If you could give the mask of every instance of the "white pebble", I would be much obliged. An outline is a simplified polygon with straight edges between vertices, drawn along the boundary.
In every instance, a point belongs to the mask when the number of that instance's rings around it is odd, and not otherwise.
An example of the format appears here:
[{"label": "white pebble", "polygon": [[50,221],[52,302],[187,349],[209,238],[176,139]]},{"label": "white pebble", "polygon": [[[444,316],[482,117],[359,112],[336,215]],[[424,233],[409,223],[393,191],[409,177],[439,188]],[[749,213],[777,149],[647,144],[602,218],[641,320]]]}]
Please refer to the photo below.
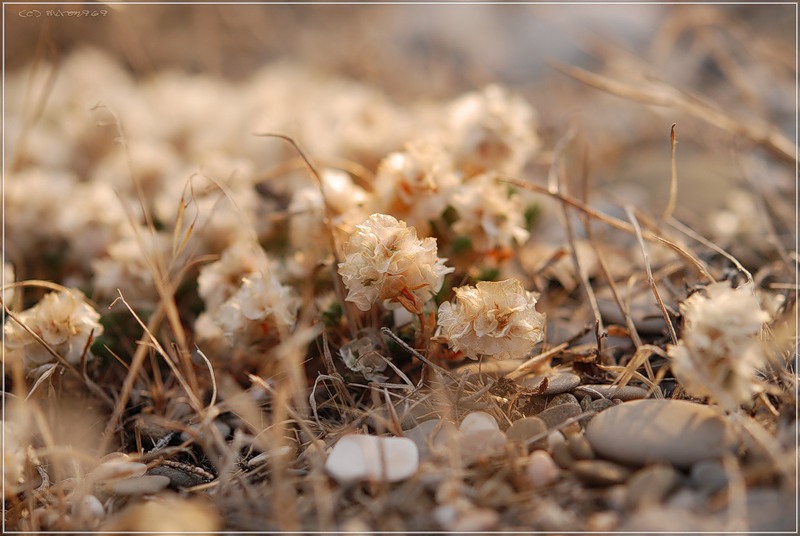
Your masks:
[{"label": "white pebble", "polygon": [[462,433],[467,434],[476,432],[491,431],[499,430],[499,427],[495,419],[488,413],[480,411],[476,411],[469,414],[464,418],[459,428]]},{"label": "white pebble", "polygon": [[348,435],[341,438],[335,445],[326,462],[325,467],[329,475],[341,483],[363,480],[383,481],[394,482],[404,480],[416,473],[419,465],[419,454],[416,444],[408,438],[383,437],[364,435]]},{"label": "white pebble", "polygon": [[559,475],[559,470],[552,458],[546,451],[540,450],[536,450],[530,455],[526,469],[526,473],[531,484],[535,487],[544,487],[555,481]]},{"label": "white pebble", "polygon": [[143,463],[124,461],[109,460],[101,464],[87,475],[87,479],[95,483],[106,483],[129,478],[141,476],[146,472],[147,466]]}]

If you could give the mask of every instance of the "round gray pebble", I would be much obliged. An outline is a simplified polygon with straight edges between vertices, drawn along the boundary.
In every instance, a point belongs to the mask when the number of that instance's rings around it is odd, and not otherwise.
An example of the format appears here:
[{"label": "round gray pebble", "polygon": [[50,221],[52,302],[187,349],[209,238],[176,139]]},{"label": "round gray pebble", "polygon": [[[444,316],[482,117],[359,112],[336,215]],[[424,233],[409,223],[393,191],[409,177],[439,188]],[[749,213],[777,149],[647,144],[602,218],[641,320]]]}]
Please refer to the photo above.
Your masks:
[{"label": "round gray pebble", "polygon": [[582,410],[578,404],[561,404],[546,409],[537,415],[537,417],[544,421],[548,428],[553,428],[567,420],[580,414]]},{"label": "round gray pebble", "polygon": [[547,379],[547,385],[542,389],[541,393],[536,394],[551,395],[568,392],[580,385],[580,377],[575,374],[566,372],[561,372],[544,376],[536,376],[522,380],[522,386],[534,389],[540,389],[545,378]]},{"label": "round gray pebble", "polygon": [[652,465],[635,472],[628,481],[626,502],[628,507],[633,509],[646,507],[662,503],[667,496],[680,482],[680,475],[669,465]]},{"label": "round gray pebble", "polygon": [[582,434],[572,436],[567,439],[568,448],[575,459],[580,460],[585,460],[592,459],[596,456],[584,434]]},{"label": "round gray pebble", "polygon": [[623,401],[627,401],[646,398],[648,394],[648,390],[640,387],[632,386],[626,386],[622,387],[607,385],[584,384],[576,388],[576,392],[583,394],[587,394],[593,398],[598,399],[602,398],[613,399],[618,399]]},{"label": "round gray pebble", "polygon": [[717,459],[734,448],[736,443],[733,430],[720,413],[708,406],[677,400],[651,400],[647,399],[623,403],[599,413],[589,421],[586,432],[587,437],[598,456],[629,464],[644,464],[660,461],[683,467],[687,467],[698,461],[706,459]]},{"label": "round gray pebble", "polygon": [[552,458],[559,467],[563,469],[569,469],[575,464],[575,460],[570,451],[566,442],[562,442],[554,445],[552,449]]},{"label": "round gray pebble", "polygon": [[[513,422],[506,432],[506,436],[509,441],[525,445],[529,439],[539,435],[543,435],[547,430],[547,426],[544,421],[537,417],[526,417]],[[531,445],[527,445],[528,450],[543,449],[547,447],[547,436],[545,435],[542,439]]]},{"label": "round gray pebble", "polygon": [[548,402],[547,407],[551,407],[559,405],[568,404],[572,404],[579,405],[578,399],[573,395],[569,393],[560,393],[550,398]]},{"label": "round gray pebble", "polygon": [[576,476],[587,484],[595,486],[609,486],[622,483],[627,479],[630,474],[630,470],[625,467],[611,462],[600,460],[581,460],[576,462],[572,465],[571,469]]},{"label": "round gray pebble", "polygon": [[167,476],[150,474],[118,481],[111,484],[109,488],[112,493],[119,495],[134,496],[155,494],[168,486],[171,481]]}]

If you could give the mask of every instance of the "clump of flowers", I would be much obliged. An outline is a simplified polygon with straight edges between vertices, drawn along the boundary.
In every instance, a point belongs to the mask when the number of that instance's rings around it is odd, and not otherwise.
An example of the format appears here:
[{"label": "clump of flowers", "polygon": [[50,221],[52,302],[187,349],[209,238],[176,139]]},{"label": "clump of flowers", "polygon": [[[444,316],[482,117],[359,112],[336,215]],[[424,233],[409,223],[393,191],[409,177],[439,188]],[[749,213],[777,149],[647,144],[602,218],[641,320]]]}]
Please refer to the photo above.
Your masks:
[{"label": "clump of flowers", "polygon": [[382,160],[374,181],[375,187],[374,199],[377,210],[397,216],[416,228],[419,233],[426,236],[430,234],[430,221],[437,220],[448,206],[448,198],[454,190],[459,187],[461,181],[453,166],[452,157],[441,144],[430,142],[418,141],[407,144],[404,151],[391,153]]},{"label": "clump of flowers", "polygon": [[534,294],[525,290],[521,282],[515,279],[497,282],[479,281],[476,286],[466,286],[455,289],[455,301],[442,303],[439,308],[438,319],[441,337],[455,350],[460,351],[470,358],[476,358],[483,355],[499,358],[519,358],[528,354],[543,337],[545,315],[535,310],[537,300]]},{"label": "clump of flowers", "polygon": [[[99,323],[100,315],[94,308],[85,301],[83,294],[79,291],[71,289],[67,292],[51,292],[44,296],[36,305],[18,314],[17,319],[31,331],[40,337],[53,350],[71,364],[75,365],[80,363],[84,353],[87,360],[93,357],[87,348],[91,341],[103,333],[103,326]],[[12,360],[20,359],[29,373],[41,366],[55,361],[54,356],[21,325],[13,320],[9,320],[4,327],[4,359]]]},{"label": "clump of flowers", "polygon": [[224,348],[226,342],[237,343],[245,347],[273,340],[294,325],[300,301],[295,289],[281,283],[279,266],[269,258],[259,244],[244,242],[233,245],[223,252],[221,259],[202,268],[198,280],[198,291],[206,306],[206,311],[198,317],[195,327],[200,340],[215,349]]},{"label": "clump of flowers", "polygon": [[461,236],[469,237],[474,251],[483,253],[495,250],[509,249],[516,244],[520,245],[526,242],[531,234],[526,228],[525,209],[522,199],[518,194],[508,191],[505,185],[499,183],[490,175],[483,175],[464,184],[449,200],[458,215],[458,219],[453,226],[453,231]]},{"label": "clump of flowers", "polygon": [[536,119],[534,110],[521,98],[509,95],[501,86],[491,85],[480,92],[470,93],[459,98],[453,103],[449,112],[449,132],[452,149],[457,166],[468,177],[490,171],[494,171],[511,175],[516,175],[520,173],[539,144],[534,128]]},{"label": "clump of flowers", "polygon": [[421,313],[423,305],[441,288],[445,275],[454,270],[444,265],[445,259],[438,258],[436,240],[432,238],[419,239],[415,229],[389,215],[373,214],[355,230],[344,247],[345,260],[339,264],[339,272],[348,291],[346,300],[355,303],[360,310],[367,311],[380,299],[387,308],[403,307],[412,312]]},{"label": "clump of flowers", "polygon": [[769,320],[769,314],[761,309],[758,299],[750,284],[735,288],[724,282],[710,284],[702,291],[692,295],[679,306],[684,319],[684,329],[679,344],[668,346],[668,353],[672,359],[672,369],[676,377],[688,394],[698,397],[710,397],[730,409],[747,400],[760,389],[755,376],[758,368],[764,365],[765,359],[763,349],[757,337],[764,323]]}]

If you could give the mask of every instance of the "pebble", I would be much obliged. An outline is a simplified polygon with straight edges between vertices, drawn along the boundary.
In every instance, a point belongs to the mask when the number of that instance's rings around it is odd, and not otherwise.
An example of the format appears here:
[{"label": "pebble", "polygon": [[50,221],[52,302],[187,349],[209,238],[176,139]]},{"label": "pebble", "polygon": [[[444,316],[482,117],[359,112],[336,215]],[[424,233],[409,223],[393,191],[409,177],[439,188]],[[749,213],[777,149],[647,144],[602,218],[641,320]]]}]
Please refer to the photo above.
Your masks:
[{"label": "pebble", "polygon": [[145,464],[137,462],[124,461],[123,459],[109,459],[99,465],[87,475],[87,479],[96,483],[107,483],[128,478],[144,475],[147,469]]},{"label": "pebble", "polygon": [[752,533],[761,532],[795,532],[795,518],[797,511],[796,494],[783,492],[774,489],[758,488],[752,488],[747,491],[747,507],[749,528]]},{"label": "pebble", "polygon": [[576,462],[572,465],[571,469],[576,476],[587,484],[597,486],[609,486],[623,483],[630,475],[631,471],[627,468],[611,462],[600,460],[581,460]]},{"label": "pebble", "polygon": [[547,426],[543,420],[537,417],[526,417],[513,422],[506,432],[506,436],[509,441],[527,446],[528,450],[543,449],[547,447],[547,437],[545,436],[540,440],[532,444],[528,445],[527,440],[536,436],[544,434],[547,430]]},{"label": "pebble", "polygon": [[416,473],[419,465],[419,454],[416,444],[410,439],[403,437],[391,437],[351,434],[340,438],[334,446],[325,464],[325,468],[329,475],[340,483],[345,483],[362,480],[395,482],[404,480]]},{"label": "pebble", "polygon": [[575,460],[569,450],[567,442],[562,442],[552,447],[552,457],[556,464],[563,469],[570,469],[575,464]]},{"label": "pebble", "polygon": [[637,386],[627,386],[621,387],[609,385],[603,385],[585,384],[576,388],[576,392],[589,395],[593,398],[598,399],[604,398],[609,399],[618,399],[624,401],[628,401],[647,398],[648,390]]},{"label": "pebble", "polygon": [[161,475],[154,475],[150,474],[115,482],[109,486],[109,490],[116,495],[134,496],[155,494],[167,487],[171,481],[169,477]]},{"label": "pebble", "polygon": [[204,483],[204,479],[198,475],[167,466],[161,466],[150,469],[147,473],[149,475],[163,475],[169,479],[169,486],[176,489],[189,488]]},{"label": "pebble", "polygon": [[575,459],[580,460],[587,460],[595,458],[594,452],[586,437],[582,434],[574,435],[567,439],[567,445],[570,452]]},{"label": "pebble", "polygon": [[439,419],[432,419],[423,422],[415,427],[405,431],[403,436],[410,439],[417,445],[421,459],[431,456],[431,450],[442,444],[446,443],[449,437],[454,437],[458,432],[454,424],[448,421],[444,421]]},{"label": "pebble", "polygon": [[485,412],[479,411],[475,411],[465,416],[459,427],[459,431],[465,434],[468,434],[478,432],[490,432],[495,430],[499,430],[499,426],[493,416]]},{"label": "pebble", "polygon": [[599,399],[591,402],[588,406],[588,410],[593,412],[598,413],[612,407],[616,405],[613,400],[607,399]]},{"label": "pebble", "polygon": [[521,408],[522,413],[527,416],[536,415],[545,409],[547,405],[547,396],[531,396],[528,400],[526,404]]},{"label": "pebble", "polygon": [[559,431],[553,431],[547,436],[548,445],[552,448],[559,444],[564,443],[566,440],[565,436]]},{"label": "pebble", "polygon": [[569,392],[576,388],[580,383],[580,377],[576,374],[565,372],[550,374],[546,376],[536,376],[525,379],[521,383],[522,386],[536,390],[542,387],[542,382],[547,378],[547,384],[539,394],[546,395],[552,395]]},{"label": "pebble", "polygon": [[735,437],[732,429],[719,413],[710,407],[685,401],[648,399],[622,403],[595,416],[589,421],[586,432],[587,437],[598,456],[625,463],[642,464],[653,462],[665,462],[682,467],[687,467],[700,460],[719,458],[735,446]]},{"label": "pebble", "polygon": [[711,495],[728,486],[728,477],[724,468],[720,462],[716,460],[703,460],[692,465],[690,473],[690,481],[697,490],[707,495]]},{"label": "pebble", "polygon": [[578,399],[573,395],[569,393],[562,393],[554,396],[548,401],[547,408],[552,407],[560,405],[567,404],[579,405]]},{"label": "pebble", "polygon": [[538,488],[547,486],[556,480],[559,475],[559,470],[551,456],[546,451],[538,450],[532,453],[529,458],[526,467],[526,475],[528,479],[533,486]]},{"label": "pebble", "polygon": [[634,473],[628,481],[626,503],[628,508],[634,509],[652,506],[662,503],[669,493],[676,488],[680,481],[680,477],[670,465],[651,465]]},{"label": "pebble", "polygon": [[501,454],[505,451],[507,444],[507,439],[505,434],[501,430],[481,431],[462,435],[459,440],[459,446],[463,465],[468,465],[482,458],[494,456]]},{"label": "pebble", "polygon": [[537,417],[544,421],[548,428],[553,428],[567,420],[580,414],[581,410],[580,406],[577,404],[565,404],[549,407],[537,415]]}]

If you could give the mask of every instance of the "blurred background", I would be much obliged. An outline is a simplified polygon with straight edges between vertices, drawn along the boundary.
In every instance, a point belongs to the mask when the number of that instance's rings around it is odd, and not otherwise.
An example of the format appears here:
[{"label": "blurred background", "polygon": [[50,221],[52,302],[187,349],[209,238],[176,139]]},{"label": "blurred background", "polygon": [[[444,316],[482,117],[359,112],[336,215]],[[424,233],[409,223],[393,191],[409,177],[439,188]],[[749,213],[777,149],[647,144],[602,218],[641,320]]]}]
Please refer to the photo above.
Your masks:
[{"label": "blurred background", "polygon": [[[448,98],[496,81],[523,95],[538,111],[544,149],[538,181],[548,166],[547,152],[569,133],[580,138],[572,147],[587,155],[591,185],[616,183],[615,201],[634,202],[659,211],[670,185],[670,126],[677,122],[680,217],[699,218],[712,206],[725,205],[724,191],[748,183],[760,184],[772,196],[793,198],[794,168],[791,164],[795,139],[795,8],[790,5],[500,5],[492,4],[454,5],[138,5],[88,3],[57,6],[6,6],[6,73],[45,61],[59,66],[76,50],[92,46],[111,55],[138,81],[167,69],[235,81],[246,79],[265,65],[298,64],[324,75],[337,76],[372,86],[398,104]],[[621,98],[575,80],[558,70],[559,65],[581,66],[653,98]],[[101,12],[96,16],[55,16],[46,12],[51,8]],[[762,141],[772,135],[782,144],[784,154]],[[11,98],[16,90],[31,94],[35,87],[6,88]],[[574,164],[583,168],[583,155]]]}]

